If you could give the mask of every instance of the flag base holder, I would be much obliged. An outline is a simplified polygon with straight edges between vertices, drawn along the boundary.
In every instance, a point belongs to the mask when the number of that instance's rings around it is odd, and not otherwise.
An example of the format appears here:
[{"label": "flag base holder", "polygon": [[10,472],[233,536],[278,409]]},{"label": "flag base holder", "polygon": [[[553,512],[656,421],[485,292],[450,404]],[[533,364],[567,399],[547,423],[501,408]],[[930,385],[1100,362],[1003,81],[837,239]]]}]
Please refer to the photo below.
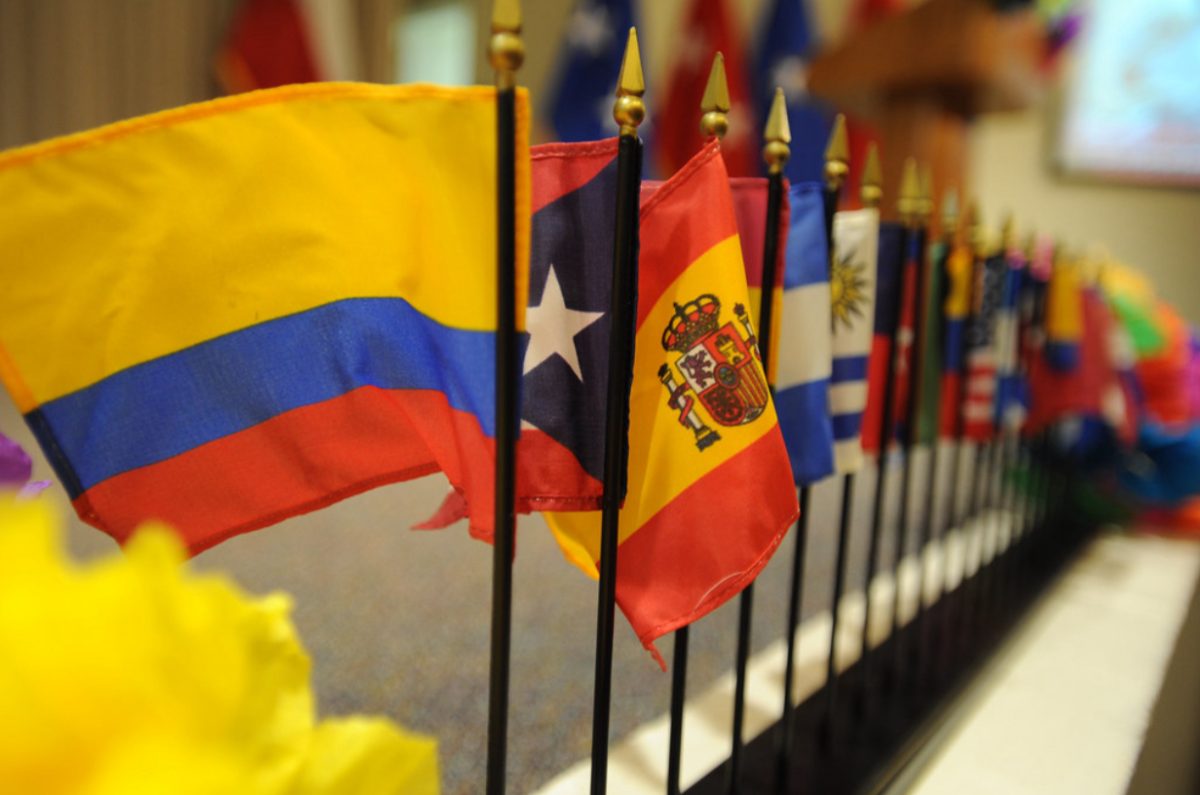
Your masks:
[{"label": "flag base holder", "polygon": [[[866,665],[860,660],[842,672],[837,683],[838,699],[832,716],[827,714],[828,685],[823,686],[796,707],[786,787],[779,788],[776,776],[782,721],[776,723],[744,746],[741,768],[742,793],[882,793],[913,779],[969,691],[978,683],[1001,645],[1047,587],[1093,535],[1095,527],[1058,523],[1027,533],[975,575],[948,593],[872,651],[872,664]],[[726,795],[726,770],[722,764],[686,791],[686,795]],[[1001,584],[1007,599],[999,605],[989,598]],[[969,643],[960,643],[953,635],[969,633]],[[978,608],[984,601],[992,602],[985,613]]]}]

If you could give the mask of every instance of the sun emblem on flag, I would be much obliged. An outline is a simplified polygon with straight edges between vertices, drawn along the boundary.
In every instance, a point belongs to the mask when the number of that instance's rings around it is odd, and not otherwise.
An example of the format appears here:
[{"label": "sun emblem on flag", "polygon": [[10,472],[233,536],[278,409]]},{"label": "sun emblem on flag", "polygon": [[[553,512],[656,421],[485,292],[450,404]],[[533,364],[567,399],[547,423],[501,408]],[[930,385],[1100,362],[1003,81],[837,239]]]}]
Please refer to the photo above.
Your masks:
[{"label": "sun emblem on flag", "polygon": [[852,325],[854,317],[863,317],[863,305],[867,298],[867,281],[864,276],[864,266],[852,264],[852,255],[835,260],[831,269],[830,279],[831,297],[831,315],[835,331],[839,322],[849,329]]},{"label": "sun emblem on flag", "polygon": [[698,409],[697,400],[714,423],[729,427],[747,424],[761,416],[769,403],[769,392],[761,365],[756,336],[751,321],[742,304],[735,304],[734,311],[737,323],[720,321],[721,302],[714,294],[704,294],[683,305],[674,304],[675,312],[662,335],[663,350],[680,354],[672,362],[661,365],[658,375],[668,394],[668,406],[679,411],[679,422],[693,432],[697,447],[702,451],[722,437],[705,422]]}]

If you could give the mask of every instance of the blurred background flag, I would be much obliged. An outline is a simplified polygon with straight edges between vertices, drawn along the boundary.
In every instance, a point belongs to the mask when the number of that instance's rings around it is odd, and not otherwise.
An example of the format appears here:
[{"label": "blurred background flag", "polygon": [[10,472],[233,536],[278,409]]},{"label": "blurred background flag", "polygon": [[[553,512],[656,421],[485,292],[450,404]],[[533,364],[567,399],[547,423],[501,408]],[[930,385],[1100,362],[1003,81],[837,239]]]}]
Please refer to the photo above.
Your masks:
[{"label": "blurred background flag", "polygon": [[[377,486],[441,470],[470,503],[473,531],[490,537],[493,499],[496,162],[494,89],[328,83],[285,87],[189,106],[0,154],[0,194],[11,209],[0,243],[11,254],[0,263],[0,376],[37,437],[81,518],[123,541],[147,517],[171,521],[193,551]],[[517,95],[517,197],[528,197],[527,104]],[[518,288],[523,300],[529,212],[527,204],[517,209]]]},{"label": "blurred background flag", "polygon": [[[765,565],[799,511],[786,452],[757,351],[732,198],[719,147],[715,140],[652,193],[642,193],[636,343],[630,404],[628,490],[621,512],[620,562],[616,586],[616,600],[644,645],[714,610],[745,587]],[[600,551],[600,513],[550,513],[546,516],[567,558],[595,577]]]},{"label": "blurred background flag", "polygon": [[1118,362],[1115,358],[1110,326],[1116,321],[1104,300],[1094,288],[1080,291],[1082,331],[1076,366],[1068,371],[1058,369],[1045,359],[1036,360],[1031,374],[1031,405],[1029,424],[1032,433],[1052,423],[1076,415],[1103,424],[1127,443],[1135,439],[1137,415],[1136,408],[1122,381]]},{"label": "blurred background flag", "polygon": [[[883,150],[878,132],[868,121],[852,114],[846,114],[846,126],[850,153],[848,174],[846,178],[846,184],[860,184],[868,152],[873,143],[880,147],[881,153],[885,157],[894,155]],[[895,13],[904,9],[906,0],[858,0],[852,8],[848,22],[848,35],[853,36]],[[852,206],[858,198],[853,191],[845,191],[842,195],[843,206]]]},{"label": "blurred background flag", "polygon": [[992,255],[976,262],[972,312],[966,327],[966,400],[962,408],[964,419],[963,429],[966,438],[976,441],[987,441],[993,437],[996,396],[996,320],[1003,293],[1005,274],[1008,268],[1003,255]]},{"label": "blurred background flag", "polygon": [[729,95],[728,132],[722,140],[722,152],[728,173],[734,176],[748,176],[760,173],[760,163],[757,118],[748,80],[747,66],[741,40],[725,0],[690,0],[684,21],[684,29],[675,37],[680,46],[667,83],[667,92],[662,112],[657,118],[655,137],[658,167],[663,175],[670,175],[684,165],[703,144],[703,136],[698,126],[697,117],[715,53],[723,53]]},{"label": "blurred background flag", "polygon": [[1047,291],[1045,327],[1046,336],[1043,352],[1046,360],[1053,368],[1062,372],[1070,372],[1079,365],[1081,335],[1083,331],[1083,311],[1079,280],[1078,266],[1072,261],[1060,259],[1055,265],[1051,274]]},{"label": "blurred background flag", "polygon": [[[867,397],[862,423],[862,448],[868,452],[879,452],[883,420],[883,407],[889,357],[893,355],[893,332],[899,337],[900,310],[896,300],[903,290],[906,255],[905,243],[906,231],[900,224],[893,222],[882,222],[879,229],[879,243],[876,280],[876,299],[874,307],[871,345],[867,370]],[[893,388],[893,415],[896,408],[899,382]]]},{"label": "blurred background flag", "polygon": [[923,229],[911,229],[904,235],[904,246],[905,252],[901,275],[902,302],[896,333],[896,348],[894,368],[895,378],[893,413],[893,438],[902,442],[908,438],[908,424],[910,385],[916,363],[914,359],[916,324],[920,308],[916,299],[918,269],[925,267],[923,256],[925,236]]},{"label": "blurred background flag", "polygon": [[876,277],[879,248],[880,227],[878,211],[871,207],[858,210],[837,212],[834,217],[833,234],[834,255],[830,275],[832,357],[829,396],[836,468],[839,473],[855,472],[861,467],[863,459],[861,438],[863,415],[867,399],[867,377],[877,296]]},{"label": "blurred background flag", "polygon": [[946,260],[945,275],[947,282],[945,295],[942,352],[942,370],[940,382],[940,435],[945,438],[955,438],[959,432],[958,422],[963,410],[961,403],[961,384],[966,368],[966,329],[972,300],[974,257],[971,247],[965,243],[959,242],[954,244]]},{"label": "blurred background flag", "polygon": [[921,367],[917,416],[917,443],[929,445],[935,442],[938,436],[942,370],[944,364],[943,347],[945,335],[944,312],[948,280],[945,273],[950,247],[946,239],[937,239],[929,247],[926,285],[927,289],[922,304],[922,343],[920,355]]},{"label": "blurred background flag", "polygon": [[1028,402],[1024,380],[1018,370],[1018,320],[1019,302],[1026,273],[1026,260],[1024,254],[1017,245],[1011,245],[1005,255],[1005,267],[1002,277],[1001,298],[996,314],[995,328],[996,374],[995,423],[998,428],[1018,429],[1023,421]]},{"label": "blurred background flag", "polygon": [[787,102],[788,116],[791,134],[791,154],[784,172],[792,183],[823,179],[824,153],[832,124],[832,115],[820,106],[807,92],[807,67],[815,48],[808,6],[806,0],[773,0],[765,15],[755,65],[753,90],[759,115],[760,128],[764,127],[775,87],[783,88]]},{"label": "blurred background flag", "polygon": [[329,80],[352,80],[358,77],[355,61],[358,45],[352,6],[340,0],[244,0],[235,13],[224,45],[216,59],[217,77],[227,94],[291,84]]},{"label": "blurred background flag", "polygon": [[[571,13],[565,35],[565,44],[560,52],[557,77],[551,90],[548,115],[558,140],[569,142],[596,141],[616,134],[617,128],[612,116],[613,99],[628,30],[636,24],[631,0],[578,0]],[[648,134],[643,123],[641,135],[645,138]],[[694,110],[690,109],[689,119],[696,117]]]},{"label": "blurred background flag", "polygon": [[824,185],[818,182],[792,183],[790,190],[790,227],[786,241],[781,332],[775,339],[779,340],[775,403],[796,484],[811,484],[833,472],[833,442],[829,403],[829,387],[832,355],[829,280],[829,260],[824,217]]}]

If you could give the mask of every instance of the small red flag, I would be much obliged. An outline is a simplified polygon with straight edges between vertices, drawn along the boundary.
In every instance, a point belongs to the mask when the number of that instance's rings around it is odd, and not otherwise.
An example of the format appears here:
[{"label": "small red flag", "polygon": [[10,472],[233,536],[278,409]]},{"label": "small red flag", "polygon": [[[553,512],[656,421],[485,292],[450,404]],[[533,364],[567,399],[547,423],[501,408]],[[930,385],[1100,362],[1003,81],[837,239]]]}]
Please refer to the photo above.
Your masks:
[{"label": "small red flag", "polygon": [[683,43],[670,78],[663,113],[656,118],[654,137],[657,147],[657,159],[662,175],[668,176],[674,173],[705,144],[699,127],[701,103],[715,53],[723,53],[730,96],[729,129],[721,147],[727,171],[731,176],[753,176],[759,173],[757,117],[752,103],[743,50],[724,0],[692,0],[680,39]]},{"label": "small red flag", "polygon": [[246,0],[239,9],[231,25],[227,41],[217,57],[216,70],[221,85],[229,94],[296,83],[314,82],[323,79],[318,67],[307,19],[297,0]]}]

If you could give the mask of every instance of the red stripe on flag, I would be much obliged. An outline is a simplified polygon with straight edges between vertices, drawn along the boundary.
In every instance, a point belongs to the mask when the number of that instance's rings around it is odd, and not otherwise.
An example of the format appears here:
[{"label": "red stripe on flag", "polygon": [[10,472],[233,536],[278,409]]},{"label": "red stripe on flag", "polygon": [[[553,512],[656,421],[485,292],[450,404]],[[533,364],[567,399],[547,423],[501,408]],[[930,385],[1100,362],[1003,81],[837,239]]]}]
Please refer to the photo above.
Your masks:
[{"label": "red stripe on flag", "polygon": [[[729,181],[732,194],[746,275],[747,287],[762,288],[763,262],[768,194],[768,182],[766,178],[750,177],[731,177]],[[778,253],[776,265],[776,287],[783,287],[785,270],[784,261],[788,231],[790,227],[790,206],[788,200],[788,187],[785,180],[779,223],[778,240]]]},{"label": "red stripe on flag", "polygon": [[[552,202],[581,187],[592,179],[611,162],[617,153],[618,138],[612,138],[594,142],[541,144],[530,148],[531,166],[535,174],[531,182],[531,211],[535,213]],[[561,161],[550,167],[539,169],[539,163],[553,160]]]},{"label": "red stripe on flag", "polygon": [[874,453],[878,451],[882,428],[883,402],[888,360],[892,349],[891,343],[886,335],[873,335],[871,349],[868,360],[867,399],[862,419],[861,439],[864,452]]},{"label": "red stripe on flag", "polygon": [[[214,441],[162,462],[130,471],[97,484],[73,501],[81,518],[122,542],[145,520],[157,519],[172,523],[193,555],[226,539],[328,505],[380,485],[407,480],[438,471],[437,460],[444,461],[447,479],[459,489],[476,496],[471,534],[486,540],[491,538],[494,440],[484,435],[475,415],[451,409],[443,393],[432,391],[391,391],[366,386],[332,399],[287,412],[248,429]],[[518,470],[518,493],[524,493],[527,483],[546,477],[577,477],[591,481],[596,500],[584,499],[584,507],[596,507],[601,485],[580,470],[572,455],[540,431],[525,431],[520,444],[536,465]],[[579,499],[518,500],[520,509],[579,509]],[[320,466],[302,466],[297,463],[316,460]]]},{"label": "red stripe on flag", "polygon": [[[778,426],[714,470],[692,484],[620,545],[620,574],[617,584],[617,601],[648,650],[655,639],[704,616],[746,587],[766,564],[797,515],[794,493],[780,488],[751,493],[749,488],[764,472],[788,470],[789,464]],[[745,486],[744,498],[734,505],[715,505],[713,496],[729,492],[729,483]],[[697,544],[697,536],[713,534],[735,523],[746,532],[725,535],[721,545]],[[739,514],[734,520],[729,517],[735,510]],[[663,561],[673,561],[669,568]]]},{"label": "red stripe on flag", "polygon": [[[641,325],[660,297],[692,263],[710,249],[738,232],[725,170],[718,143],[715,139],[641,204],[640,217],[642,230],[654,227],[654,235],[642,234],[640,260],[654,265],[640,270],[637,326]],[[719,170],[719,174],[710,174],[708,170]]]}]

